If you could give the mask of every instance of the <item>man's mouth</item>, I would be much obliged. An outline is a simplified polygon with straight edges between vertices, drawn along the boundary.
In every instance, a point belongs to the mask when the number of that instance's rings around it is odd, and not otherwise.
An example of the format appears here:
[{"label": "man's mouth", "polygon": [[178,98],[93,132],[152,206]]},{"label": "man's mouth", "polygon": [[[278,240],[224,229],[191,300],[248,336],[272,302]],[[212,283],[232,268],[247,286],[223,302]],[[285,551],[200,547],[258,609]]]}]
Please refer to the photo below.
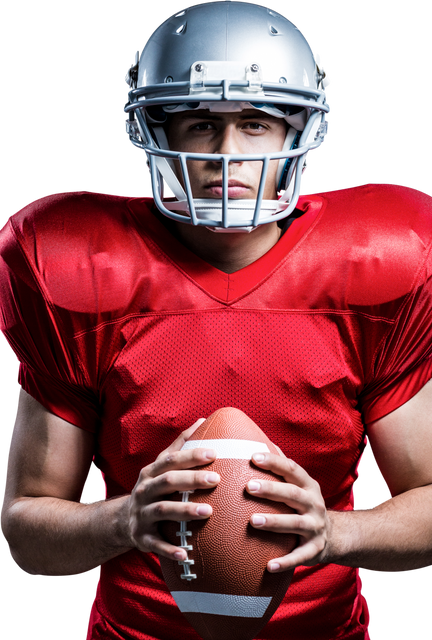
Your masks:
[{"label": "man's mouth", "polygon": [[[238,181],[234,180],[228,180],[228,198],[238,198],[245,197],[249,191],[249,187],[242,183]],[[222,194],[223,190],[222,185],[222,181],[214,181],[205,185],[205,189],[211,197],[222,198]]]}]

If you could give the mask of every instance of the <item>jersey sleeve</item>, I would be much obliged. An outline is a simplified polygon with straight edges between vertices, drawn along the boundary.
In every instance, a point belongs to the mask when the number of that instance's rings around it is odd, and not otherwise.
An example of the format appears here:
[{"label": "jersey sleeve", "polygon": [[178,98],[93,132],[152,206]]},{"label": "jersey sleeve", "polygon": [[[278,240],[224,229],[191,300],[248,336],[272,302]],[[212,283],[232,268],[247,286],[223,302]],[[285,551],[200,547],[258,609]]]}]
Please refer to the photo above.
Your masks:
[{"label": "jersey sleeve", "polygon": [[415,275],[414,282],[410,293],[406,295],[401,304],[394,324],[375,353],[371,375],[360,397],[360,403],[366,425],[393,411],[413,397],[432,377],[432,324],[431,320],[432,304],[432,253],[429,248],[427,256]]},{"label": "jersey sleeve", "polygon": [[17,237],[10,219],[0,234],[0,327],[20,362],[19,381],[25,391],[37,400],[48,410],[74,425],[91,432],[96,430],[99,417],[97,394],[89,386],[74,354],[61,322],[45,288],[42,275],[37,271],[37,259]]}]

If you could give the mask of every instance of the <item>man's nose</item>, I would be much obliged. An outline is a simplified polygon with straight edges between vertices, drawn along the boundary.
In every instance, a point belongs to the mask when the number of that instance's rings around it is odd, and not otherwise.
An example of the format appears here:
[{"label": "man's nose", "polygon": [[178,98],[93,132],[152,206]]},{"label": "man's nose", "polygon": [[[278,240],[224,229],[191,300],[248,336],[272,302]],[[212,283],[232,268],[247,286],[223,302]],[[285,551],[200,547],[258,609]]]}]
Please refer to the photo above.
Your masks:
[{"label": "man's nose", "polygon": [[215,153],[228,154],[240,154],[241,150],[239,133],[234,125],[228,125],[221,130],[217,140],[216,148]]},{"label": "man's nose", "polygon": [[[217,138],[214,153],[235,155],[243,153],[242,152],[239,133],[235,126],[229,125],[221,130]],[[229,172],[234,165],[241,165],[242,161],[229,162]]]}]

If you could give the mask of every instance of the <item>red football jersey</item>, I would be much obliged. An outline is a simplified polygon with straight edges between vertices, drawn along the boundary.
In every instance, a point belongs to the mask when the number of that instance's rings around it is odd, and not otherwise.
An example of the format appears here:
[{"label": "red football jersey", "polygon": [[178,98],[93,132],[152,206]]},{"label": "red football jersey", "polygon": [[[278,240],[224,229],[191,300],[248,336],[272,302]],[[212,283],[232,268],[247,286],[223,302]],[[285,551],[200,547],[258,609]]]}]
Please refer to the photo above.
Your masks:
[{"label": "red football jersey", "polygon": [[[21,362],[20,381],[25,390],[51,411],[79,427],[97,433],[95,462],[104,474],[108,498],[132,491],[141,468],[149,463],[184,429],[222,406],[237,406],[261,427],[269,438],[319,482],[328,509],[353,509],[352,487],[365,442],[366,424],[390,412],[411,398],[432,375],[431,271],[432,199],[412,190],[391,186],[367,186],[301,198],[298,207],[304,212],[266,255],[237,273],[225,274],[202,260],[182,246],[151,211],[152,201],[82,193],[52,196],[32,204],[9,220],[0,237],[1,326]],[[103,564],[88,639],[173,639],[198,639],[175,605],[163,581],[157,557],[134,550]],[[367,639],[367,614],[357,570],[332,564],[298,568],[286,598],[259,638],[301,640]]]}]

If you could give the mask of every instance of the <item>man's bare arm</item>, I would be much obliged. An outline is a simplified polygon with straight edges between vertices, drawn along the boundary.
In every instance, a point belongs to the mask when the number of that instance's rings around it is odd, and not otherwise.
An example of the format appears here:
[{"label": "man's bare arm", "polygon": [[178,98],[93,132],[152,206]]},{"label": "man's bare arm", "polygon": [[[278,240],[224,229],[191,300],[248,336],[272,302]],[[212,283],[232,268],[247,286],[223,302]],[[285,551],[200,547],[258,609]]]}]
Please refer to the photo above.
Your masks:
[{"label": "man's bare arm", "polygon": [[56,575],[83,572],[127,550],[133,545],[128,539],[125,514],[128,508],[128,497],[87,505],[79,503],[82,491],[93,456],[94,439],[93,435],[68,423],[44,409],[40,404],[22,390],[10,452],[5,499],[2,515],[2,527],[15,560],[26,572]]},{"label": "man's bare arm", "polygon": [[[416,396],[393,412],[368,426],[368,436],[378,465],[392,495],[392,499],[370,510],[353,512],[348,519],[342,520],[344,514],[332,513],[333,544],[336,553],[341,556],[340,563],[352,566],[359,566],[373,570],[396,571],[415,569],[432,564],[432,382],[430,381]],[[330,546],[329,553],[333,554]]]},{"label": "man's bare arm", "polygon": [[258,490],[249,483],[247,490],[254,495],[283,502],[296,509],[297,514],[266,516],[257,513],[251,517],[251,524],[256,527],[281,533],[297,533],[301,543],[293,552],[282,558],[274,559],[267,564],[270,571],[283,571],[302,564],[332,563],[384,571],[398,571],[418,568],[432,564],[432,382],[429,382],[418,394],[405,404],[386,416],[368,426],[368,436],[378,464],[393,496],[390,500],[370,510],[337,512],[326,510],[319,486],[299,465],[288,459],[265,454],[264,460],[255,462],[259,467],[269,469],[285,478],[287,484],[263,483]]},{"label": "man's bare arm", "polygon": [[214,459],[214,452],[209,454],[203,450],[179,451],[183,443],[192,433],[196,425],[185,431],[169,449],[161,454],[155,462],[143,469],[132,494],[87,505],[79,502],[92,459],[94,446],[93,435],[64,421],[51,413],[25,392],[21,391],[18,413],[11,446],[5,499],[2,514],[2,527],[14,558],[21,568],[30,573],[50,575],[61,575],[85,572],[134,547],[146,552],[152,551],[174,558],[184,558],[184,551],[163,541],[157,533],[158,520],[204,519],[210,515],[211,510],[205,511],[205,505],[184,505],[163,500],[163,496],[178,490],[213,487],[219,478],[208,478],[208,472],[187,470],[199,465],[207,464]]}]

